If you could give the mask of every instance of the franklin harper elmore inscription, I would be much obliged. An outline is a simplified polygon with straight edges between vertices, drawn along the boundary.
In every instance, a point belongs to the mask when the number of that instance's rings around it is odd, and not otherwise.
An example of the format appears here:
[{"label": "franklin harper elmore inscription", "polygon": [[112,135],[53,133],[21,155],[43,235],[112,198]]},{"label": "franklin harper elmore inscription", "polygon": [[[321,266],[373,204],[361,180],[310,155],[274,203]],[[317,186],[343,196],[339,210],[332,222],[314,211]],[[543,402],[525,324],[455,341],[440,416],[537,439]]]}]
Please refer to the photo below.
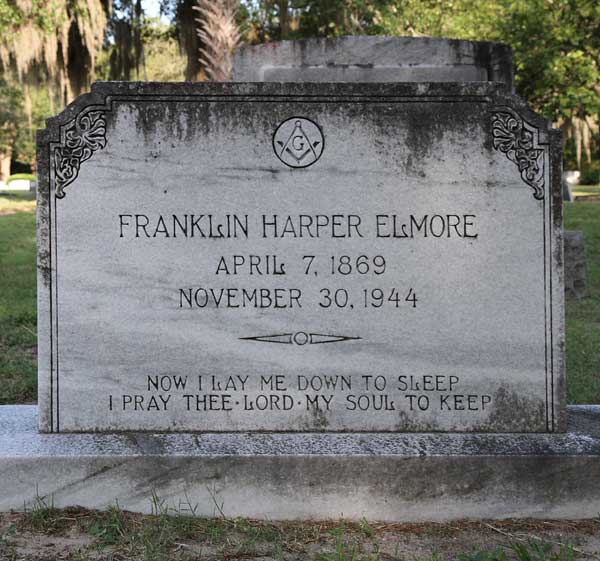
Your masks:
[{"label": "franklin harper elmore inscription", "polygon": [[45,431],[153,430],[160,431],[441,431],[548,432],[564,430],[563,317],[559,135],[519,99],[496,84],[146,84],[100,83],[50,122],[39,138],[39,207],[40,428]]}]

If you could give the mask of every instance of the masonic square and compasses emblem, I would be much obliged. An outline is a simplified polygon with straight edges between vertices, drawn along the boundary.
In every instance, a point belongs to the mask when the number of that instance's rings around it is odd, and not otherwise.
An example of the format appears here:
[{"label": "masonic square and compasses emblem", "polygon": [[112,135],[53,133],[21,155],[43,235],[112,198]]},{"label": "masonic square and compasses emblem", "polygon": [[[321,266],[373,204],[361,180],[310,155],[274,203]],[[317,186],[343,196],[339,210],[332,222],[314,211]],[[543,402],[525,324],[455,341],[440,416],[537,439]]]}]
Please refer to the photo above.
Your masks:
[{"label": "masonic square and compasses emblem", "polygon": [[273,138],[273,146],[275,153],[280,160],[289,167],[298,168],[302,168],[310,166],[318,160],[323,152],[324,144],[324,139],[320,127],[308,119],[300,117],[293,117],[282,122],[275,131]]}]

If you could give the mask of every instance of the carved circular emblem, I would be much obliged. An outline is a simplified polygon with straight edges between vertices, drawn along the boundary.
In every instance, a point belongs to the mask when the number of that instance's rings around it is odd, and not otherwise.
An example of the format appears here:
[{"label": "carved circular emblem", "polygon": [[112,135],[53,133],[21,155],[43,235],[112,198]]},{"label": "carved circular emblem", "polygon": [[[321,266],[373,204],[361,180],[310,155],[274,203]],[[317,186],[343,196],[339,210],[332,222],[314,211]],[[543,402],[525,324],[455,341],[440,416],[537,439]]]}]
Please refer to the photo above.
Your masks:
[{"label": "carved circular emblem", "polygon": [[288,166],[294,168],[305,168],[315,163],[320,157],[324,148],[324,138],[321,130],[317,124],[307,118],[299,117],[293,117],[282,122],[277,128],[273,136],[273,144],[274,152],[281,161]]},{"label": "carved circular emblem", "polygon": [[304,345],[310,342],[310,336],[305,332],[296,332],[292,337],[292,341],[297,345],[303,346]]}]

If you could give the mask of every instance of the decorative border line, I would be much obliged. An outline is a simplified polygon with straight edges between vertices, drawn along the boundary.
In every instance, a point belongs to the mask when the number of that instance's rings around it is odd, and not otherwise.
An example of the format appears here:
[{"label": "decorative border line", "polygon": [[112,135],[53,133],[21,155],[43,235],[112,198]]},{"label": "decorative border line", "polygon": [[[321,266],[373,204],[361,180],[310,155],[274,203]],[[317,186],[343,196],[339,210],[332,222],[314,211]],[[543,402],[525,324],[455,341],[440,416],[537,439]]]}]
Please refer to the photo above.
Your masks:
[{"label": "decorative border line", "polygon": [[543,203],[542,216],[542,225],[544,280],[544,344],[546,408],[546,426],[548,432],[555,432],[557,424],[554,389],[554,345],[553,322],[553,270],[552,263],[553,257],[552,228],[554,223],[552,197],[545,197],[546,174],[550,174],[550,163],[546,166],[546,158],[549,153],[548,142],[540,143],[538,129],[525,121],[516,111],[508,106],[491,108],[493,147],[506,155],[509,160],[517,165],[522,180],[534,189],[533,197]]},{"label": "decorative border line", "polygon": [[[77,178],[81,163],[90,158],[94,152],[106,146],[106,128],[105,111],[112,111],[114,102],[148,102],[152,101],[175,102],[268,102],[279,103],[283,101],[309,103],[416,103],[420,102],[475,103],[489,103],[493,101],[490,95],[428,95],[396,96],[343,95],[339,96],[315,95],[302,96],[286,94],[242,95],[222,94],[194,95],[142,94],[132,95],[123,94],[106,95],[103,103],[92,104],[81,109],[76,118],[59,127],[59,141],[49,141],[48,146],[48,161],[49,170],[48,192],[52,194],[52,186],[56,185],[55,198],[49,196],[50,220],[48,227],[51,259],[50,302],[50,361],[50,416],[51,432],[60,432],[59,413],[58,321],[57,242],[57,232],[56,199],[65,198],[64,189]],[[549,153],[547,141],[544,149],[540,149],[538,143],[533,141],[533,133],[538,130],[527,123],[510,107],[495,108],[492,124],[493,146],[518,165],[523,180],[534,189],[534,198],[544,201],[543,219],[546,352],[546,426],[547,432],[556,432],[557,421],[555,413],[554,390],[554,367],[552,333],[552,273],[552,234],[553,214],[552,197],[544,197],[545,176],[551,166],[545,167],[545,155]],[[350,337],[344,340],[361,339]]]}]

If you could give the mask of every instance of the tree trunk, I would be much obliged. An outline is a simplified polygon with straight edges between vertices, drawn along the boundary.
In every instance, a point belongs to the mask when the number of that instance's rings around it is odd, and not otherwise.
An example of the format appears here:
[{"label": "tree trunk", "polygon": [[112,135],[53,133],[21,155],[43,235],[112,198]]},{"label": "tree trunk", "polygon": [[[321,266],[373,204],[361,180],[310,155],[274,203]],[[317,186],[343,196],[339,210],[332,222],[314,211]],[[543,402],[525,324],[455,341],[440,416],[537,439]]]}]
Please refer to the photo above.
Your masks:
[{"label": "tree trunk", "polygon": [[0,181],[5,182],[10,175],[10,169],[12,154],[12,149],[10,149],[0,153]]},{"label": "tree trunk", "polygon": [[289,36],[289,13],[288,0],[278,0],[277,4],[278,4],[279,17],[280,37],[281,40],[286,40]]},{"label": "tree trunk", "polygon": [[181,49],[187,55],[187,63],[185,73],[185,77],[186,81],[198,81],[201,75],[202,67],[198,55],[201,44],[197,32],[197,28],[198,24],[195,19],[196,13],[193,8],[196,4],[196,0],[182,0],[178,2],[176,15],[178,32],[178,38]]}]

